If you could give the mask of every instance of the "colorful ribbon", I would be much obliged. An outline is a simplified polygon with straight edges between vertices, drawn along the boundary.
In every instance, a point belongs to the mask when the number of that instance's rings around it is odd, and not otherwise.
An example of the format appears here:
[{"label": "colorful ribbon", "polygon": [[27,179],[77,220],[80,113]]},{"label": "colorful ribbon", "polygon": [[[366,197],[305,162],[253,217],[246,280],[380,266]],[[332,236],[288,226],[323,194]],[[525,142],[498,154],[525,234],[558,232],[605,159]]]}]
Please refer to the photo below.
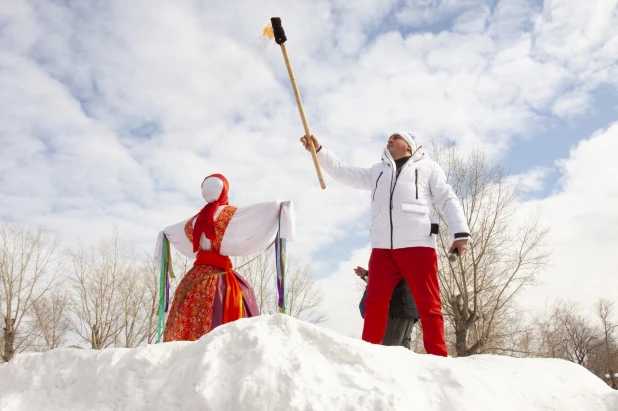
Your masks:
[{"label": "colorful ribbon", "polygon": [[281,215],[283,207],[283,203],[281,202],[278,219],[278,228],[275,243],[275,254],[277,277],[278,303],[278,311],[281,313],[286,313],[286,306],[285,279],[285,269],[286,243],[286,239],[280,237],[281,225]]},{"label": "colorful ribbon", "polygon": [[175,278],[171,262],[171,255],[170,244],[165,234],[163,234],[162,245],[162,255],[159,288],[159,301],[158,320],[157,339],[157,343],[160,343],[165,324],[165,315],[168,311],[169,307],[169,278]]}]

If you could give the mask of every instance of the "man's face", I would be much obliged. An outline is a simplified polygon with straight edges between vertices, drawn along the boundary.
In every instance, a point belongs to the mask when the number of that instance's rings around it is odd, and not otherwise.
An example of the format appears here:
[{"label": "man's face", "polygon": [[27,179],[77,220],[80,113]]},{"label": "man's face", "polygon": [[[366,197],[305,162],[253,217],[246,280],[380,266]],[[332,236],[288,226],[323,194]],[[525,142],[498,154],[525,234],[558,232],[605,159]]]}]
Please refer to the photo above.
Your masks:
[{"label": "man's face", "polygon": [[390,152],[391,156],[399,158],[411,154],[411,150],[404,138],[397,134],[393,134],[393,135],[389,137],[387,144],[387,150]]}]

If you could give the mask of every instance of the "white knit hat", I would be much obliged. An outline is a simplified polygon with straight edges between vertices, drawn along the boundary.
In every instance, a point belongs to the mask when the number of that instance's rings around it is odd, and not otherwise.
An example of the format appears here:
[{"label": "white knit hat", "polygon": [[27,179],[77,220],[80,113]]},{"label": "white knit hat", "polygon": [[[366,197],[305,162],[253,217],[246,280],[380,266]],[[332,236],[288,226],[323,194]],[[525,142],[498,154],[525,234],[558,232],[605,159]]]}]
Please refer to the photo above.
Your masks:
[{"label": "white knit hat", "polygon": [[415,136],[410,133],[403,131],[397,131],[391,135],[400,135],[407,143],[411,149],[412,154],[414,154],[417,150],[419,146]]}]

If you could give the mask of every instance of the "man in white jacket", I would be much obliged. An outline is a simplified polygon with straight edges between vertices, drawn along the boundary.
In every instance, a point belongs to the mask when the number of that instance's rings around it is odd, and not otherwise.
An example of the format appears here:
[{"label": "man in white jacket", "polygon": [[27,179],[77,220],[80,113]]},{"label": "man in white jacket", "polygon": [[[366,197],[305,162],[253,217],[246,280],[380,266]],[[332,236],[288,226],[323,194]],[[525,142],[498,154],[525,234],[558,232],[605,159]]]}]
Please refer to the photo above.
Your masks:
[{"label": "man in white jacket", "polygon": [[[409,133],[399,131],[390,136],[380,162],[369,168],[351,167],[339,160],[333,152],[321,145],[315,137],[311,136],[322,168],[334,179],[353,188],[370,190],[372,221],[371,228],[372,252],[369,263],[370,278],[367,288],[366,309],[362,339],[380,345],[385,334],[390,298],[395,287],[402,277],[406,279],[417,305],[423,332],[424,347],[427,353],[442,356],[447,356],[438,277],[436,247],[436,227],[431,222],[432,204],[436,205],[447,221],[453,240],[451,251],[457,250],[459,255],[467,249],[470,237],[469,230],[460,201],[446,181],[444,171],[422,151],[415,137]],[[307,150],[309,141],[303,136],[301,141]]]}]

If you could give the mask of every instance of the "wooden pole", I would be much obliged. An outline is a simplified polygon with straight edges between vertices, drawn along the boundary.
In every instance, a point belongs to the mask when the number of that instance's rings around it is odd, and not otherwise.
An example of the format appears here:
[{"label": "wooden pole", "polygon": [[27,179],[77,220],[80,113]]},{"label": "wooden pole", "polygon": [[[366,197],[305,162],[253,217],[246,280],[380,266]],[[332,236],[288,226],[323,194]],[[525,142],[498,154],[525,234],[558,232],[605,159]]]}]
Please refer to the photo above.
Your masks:
[{"label": "wooden pole", "polygon": [[322,189],[326,188],[317,156],[316,149],[313,144],[313,142],[307,121],[305,115],[303,106],[295,78],[288,56],[285,43],[281,43],[280,45],[292,86],[305,132],[305,136],[309,144],[310,150],[320,185]]}]

